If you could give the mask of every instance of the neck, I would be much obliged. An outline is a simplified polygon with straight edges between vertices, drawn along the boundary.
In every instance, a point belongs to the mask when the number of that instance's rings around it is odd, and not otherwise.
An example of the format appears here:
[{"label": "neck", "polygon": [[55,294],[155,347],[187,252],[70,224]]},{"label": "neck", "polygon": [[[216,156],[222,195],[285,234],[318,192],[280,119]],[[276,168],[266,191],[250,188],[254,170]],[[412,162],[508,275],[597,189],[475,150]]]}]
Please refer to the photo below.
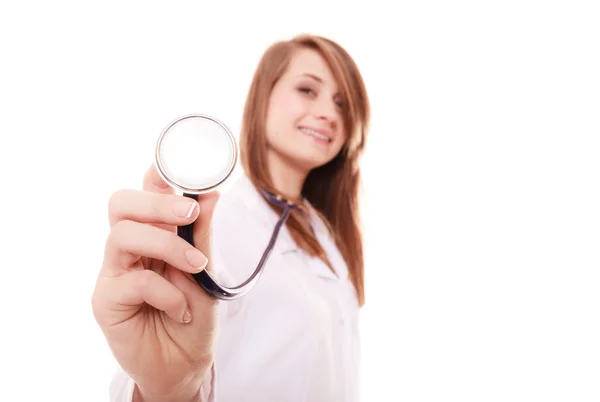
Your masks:
[{"label": "neck", "polygon": [[301,197],[301,192],[308,173],[303,171],[288,164],[283,161],[271,151],[268,160],[269,173],[276,191],[282,196],[290,200],[298,201]]}]

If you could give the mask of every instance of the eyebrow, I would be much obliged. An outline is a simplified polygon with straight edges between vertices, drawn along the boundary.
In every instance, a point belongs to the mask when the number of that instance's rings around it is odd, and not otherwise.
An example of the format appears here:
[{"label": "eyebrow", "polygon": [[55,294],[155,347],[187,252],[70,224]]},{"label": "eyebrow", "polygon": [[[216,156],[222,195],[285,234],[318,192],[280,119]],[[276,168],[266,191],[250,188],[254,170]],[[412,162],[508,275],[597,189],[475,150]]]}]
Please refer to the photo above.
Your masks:
[{"label": "eyebrow", "polygon": [[300,75],[300,76],[309,77],[321,83],[324,81],[319,77],[313,74],[308,73],[305,73]]}]

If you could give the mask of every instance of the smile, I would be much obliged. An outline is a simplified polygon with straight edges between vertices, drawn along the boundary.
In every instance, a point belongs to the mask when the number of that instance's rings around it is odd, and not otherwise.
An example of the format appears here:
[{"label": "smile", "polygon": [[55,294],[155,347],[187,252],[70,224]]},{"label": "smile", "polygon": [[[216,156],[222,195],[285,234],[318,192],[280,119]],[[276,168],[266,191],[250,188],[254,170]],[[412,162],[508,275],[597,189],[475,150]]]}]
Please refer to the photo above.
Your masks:
[{"label": "smile", "polygon": [[301,127],[300,130],[307,135],[312,137],[319,141],[320,142],[326,143],[330,143],[332,140],[331,136],[327,135],[324,133],[311,128],[303,127]]}]

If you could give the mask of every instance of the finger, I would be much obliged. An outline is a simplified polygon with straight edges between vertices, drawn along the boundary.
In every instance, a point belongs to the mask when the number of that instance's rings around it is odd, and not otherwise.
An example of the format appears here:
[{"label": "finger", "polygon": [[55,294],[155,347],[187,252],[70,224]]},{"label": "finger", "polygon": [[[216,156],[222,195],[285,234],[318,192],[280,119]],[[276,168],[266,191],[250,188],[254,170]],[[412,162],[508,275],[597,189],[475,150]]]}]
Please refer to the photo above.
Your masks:
[{"label": "finger", "polygon": [[[147,170],[144,176],[143,183],[143,190],[154,193],[167,194],[175,194],[175,190],[167,183],[161,175],[154,162]],[[176,230],[176,226],[164,224],[155,225],[163,229],[175,232]]]},{"label": "finger", "polygon": [[154,162],[147,170],[144,176],[143,183],[143,190],[157,193],[168,194],[174,194],[175,190],[168,184],[160,174]]},{"label": "finger", "polygon": [[165,225],[170,231],[177,225],[186,225],[194,221],[198,216],[198,211],[199,207],[196,201],[187,197],[175,195],[154,193],[146,191],[132,190],[119,190],[112,195],[109,200],[109,221],[111,228],[118,222],[124,220],[132,220],[138,222],[160,225]]},{"label": "finger", "polygon": [[130,317],[137,312],[142,304],[146,303],[155,308],[166,313],[171,319],[179,323],[188,323],[191,319],[191,313],[185,316],[187,310],[189,313],[188,303],[184,293],[173,284],[166,279],[155,272],[150,270],[140,270],[136,271],[132,271],[118,278],[114,278],[107,284],[110,284],[110,289],[107,307],[120,317],[112,316],[110,320],[116,322],[122,322]]},{"label": "finger", "polygon": [[125,273],[142,257],[147,257],[162,260],[176,268],[189,273],[197,273],[206,267],[207,257],[176,234],[153,226],[128,220],[121,220],[113,227],[106,242],[102,272],[103,276],[117,276]]},{"label": "finger", "polygon": [[165,274],[165,278],[182,292],[187,300],[187,304],[191,317],[191,321],[189,329],[194,332],[190,336],[190,340],[205,338],[206,330],[214,327],[214,324],[217,320],[219,300],[211,296],[201,288],[191,276],[168,265]]}]

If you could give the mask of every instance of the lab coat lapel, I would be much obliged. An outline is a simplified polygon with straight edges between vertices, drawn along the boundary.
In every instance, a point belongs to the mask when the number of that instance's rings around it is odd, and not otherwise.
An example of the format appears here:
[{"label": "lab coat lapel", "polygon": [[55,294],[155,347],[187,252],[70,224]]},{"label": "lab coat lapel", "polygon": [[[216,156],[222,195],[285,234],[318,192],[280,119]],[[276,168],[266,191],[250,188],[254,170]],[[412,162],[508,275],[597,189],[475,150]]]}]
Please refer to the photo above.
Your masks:
[{"label": "lab coat lapel", "polygon": [[[335,273],[318,257],[311,257],[307,255],[298,255],[299,258],[306,258],[307,264],[309,268],[318,277],[329,280],[338,280],[347,276],[347,272],[339,264],[344,261],[336,253],[336,248],[331,246],[332,242],[323,223],[320,220],[309,203],[307,203],[311,212],[311,223],[318,240],[323,247],[329,258],[331,263],[334,267]],[[268,233],[270,238],[273,229],[277,223],[279,216],[270,207],[268,203],[263,197],[246,175],[242,175],[238,183],[239,187],[242,191],[242,195],[250,213],[257,218]],[[272,252],[284,255],[290,253],[301,253],[301,251],[294,242],[285,224],[281,229],[278,237]]]},{"label": "lab coat lapel", "polygon": [[334,272],[319,258],[315,257],[312,265],[316,274],[320,277],[333,280],[339,280],[347,278],[348,274],[343,257],[342,257],[337,248],[334,241],[325,225],[311,204],[307,201],[304,201],[309,208],[311,223],[314,233],[326,254],[332,267],[335,272]]},{"label": "lab coat lapel", "polygon": [[[280,217],[270,206],[268,202],[264,198],[246,175],[242,175],[238,183],[242,191],[245,203],[252,215],[261,222],[264,229],[269,235],[269,240]],[[283,254],[290,252],[297,251],[297,247],[285,225],[281,228],[272,252]]]}]

